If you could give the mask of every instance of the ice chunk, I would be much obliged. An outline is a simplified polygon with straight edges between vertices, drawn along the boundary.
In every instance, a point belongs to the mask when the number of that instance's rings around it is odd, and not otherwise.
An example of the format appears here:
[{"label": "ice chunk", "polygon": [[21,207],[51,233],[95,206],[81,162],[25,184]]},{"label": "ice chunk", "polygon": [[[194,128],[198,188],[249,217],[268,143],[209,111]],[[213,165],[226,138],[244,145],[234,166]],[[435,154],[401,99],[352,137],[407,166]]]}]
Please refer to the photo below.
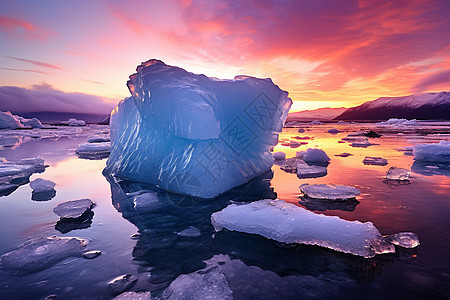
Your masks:
[{"label": "ice chunk", "polygon": [[342,200],[351,199],[355,197],[360,194],[359,190],[351,186],[342,185],[326,184],[311,184],[313,185],[306,184],[300,185],[300,189],[307,197],[321,199]]},{"label": "ice chunk", "polygon": [[386,159],[379,157],[372,157],[366,156],[363,161],[364,164],[367,165],[378,165],[383,166],[388,164],[387,159]]},{"label": "ice chunk", "polygon": [[297,177],[301,179],[306,178],[313,178],[322,177],[327,175],[327,168],[322,166],[309,165],[303,161],[299,161],[297,164]]},{"label": "ice chunk", "polygon": [[151,298],[151,293],[149,292],[138,292],[128,291],[130,292],[125,292],[113,298],[112,300],[150,300]]},{"label": "ice chunk", "polygon": [[351,155],[353,154],[349,153],[343,152],[345,153],[335,154],[335,156],[344,157],[353,156]]},{"label": "ice chunk", "polygon": [[386,236],[385,235],[385,239],[389,242],[395,245],[406,248],[414,248],[421,244],[420,243],[418,237],[415,233],[411,232],[403,232],[395,234]]},{"label": "ice chunk", "polygon": [[297,151],[296,153],[296,157],[299,158],[303,158],[306,153],[306,151]]},{"label": "ice chunk", "polygon": [[368,141],[367,138],[360,138],[352,141],[351,146],[354,147],[358,147],[365,148],[373,144]]},{"label": "ice chunk", "polygon": [[77,147],[76,152],[78,156],[78,157],[82,158],[93,159],[100,159],[108,157],[110,153],[111,147],[111,146],[110,142],[99,142],[93,143],[89,142],[87,143],[81,144]]},{"label": "ice chunk", "polygon": [[122,293],[123,292],[132,287],[137,282],[137,278],[134,275],[130,274],[125,274],[127,275],[122,275],[115,278],[108,283],[108,291],[113,295]]},{"label": "ice chunk", "polygon": [[386,179],[391,180],[409,180],[411,173],[411,171],[407,169],[394,167],[391,167],[386,174]]},{"label": "ice chunk", "polygon": [[85,252],[82,254],[83,258],[89,259],[93,259],[101,255],[103,253],[99,250],[93,250]]},{"label": "ice chunk", "polygon": [[437,162],[446,163],[450,163],[450,141],[440,141],[439,143],[429,144],[420,144],[413,147],[414,160],[419,161]]},{"label": "ice chunk", "polygon": [[5,112],[0,111],[0,129],[15,129],[24,127],[21,123],[18,117],[19,116],[12,115],[9,111]]},{"label": "ice chunk", "polygon": [[62,218],[77,218],[81,217],[84,213],[88,212],[93,207],[94,203],[89,199],[80,199],[78,200],[73,200],[60,203],[53,209],[53,212]]},{"label": "ice chunk", "polygon": [[56,184],[53,181],[49,180],[45,180],[41,178],[38,178],[30,182],[30,186],[35,193],[48,192],[50,192],[55,189],[54,188]]},{"label": "ice chunk", "polygon": [[286,154],[283,152],[276,152],[272,154],[274,159],[277,160],[284,160],[286,158]]},{"label": "ice chunk", "polygon": [[340,131],[338,129],[334,128],[331,129],[330,130],[329,128],[328,133],[335,134],[339,133]]},{"label": "ice chunk", "polygon": [[36,118],[28,119],[22,117],[18,117],[22,125],[23,124],[25,126],[30,126],[32,128],[42,128],[44,127],[40,121],[40,120]]},{"label": "ice chunk", "polygon": [[0,265],[4,268],[22,274],[27,274],[39,271],[71,256],[81,256],[88,241],[88,240],[71,237],[44,237],[40,236],[32,239],[19,246],[18,249],[3,255],[0,260]]},{"label": "ice chunk", "polygon": [[266,199],[243,205],[232,204],[220,211],[212,214],[211,220],[216,232],[225,228],[229,230],[257,234],[284,243],[294,243],[316,245],[339,251],[369,258],[378,254],[395,252],[395,247],[386,241],[371,222],[347,221],[335,216],[328,216],[317,214],[292,204],[279,200],[270,200]]},{"label": "ice chunk", "polygon": [[311,123],[311,125],[320,125],[324,123],[319,120],[313,120]]},{"label": "ice chunk", "polygon": [[381,134],[379,134],[371,130],[367,132],[364,132],[364,136],[371,138],[377,138],[381,137]]},{"label": "ice chunk", "polygon": [[299,128],[297,132],[300,133],[306,132],[305,131],[305,129],[301,128]]},{"label": "ice chunk", "polygon": [[72,126],[85,126],[86,124],[84,120],[78,120],[74,118],[70,118],[67,122],[67,125]]},{"label": "ice chunk", "polygon": [[111,115],[111,133],[112,149],[107,164],[106,172],[126,179],[155,184],[164,189],[183,194],[188,194],[205,198],[212,198],[246,182],[270,169],[273,163],[269,149],[277,144],[278,134],[281,130],[292,102],[287,92],[283,91],[269,79],[260,79],[247,76],[238,76],[231,80],[221,80],[193,74],[177,67],[169,66],[158,60],[150,60],[137,67],[137,73],[130,76],[128,86],[132,96],[120,102]]},{"label": "ice chunk", "polygon": [[331,160],[328,156],[324,151],[320,149],[308,148],[306,151],[305,155],[303,156],[303,160],[308,163],[315,164],[326,164]]},{"label": "ice chunk", "polygon": [[210,299],[225,300],[229,300],[233,299],[233,295],[226,277],[216,266],[206,271],[200,271],[188,274],[183,274],[177,277],[162,294],[162,299],[173,300]]}]

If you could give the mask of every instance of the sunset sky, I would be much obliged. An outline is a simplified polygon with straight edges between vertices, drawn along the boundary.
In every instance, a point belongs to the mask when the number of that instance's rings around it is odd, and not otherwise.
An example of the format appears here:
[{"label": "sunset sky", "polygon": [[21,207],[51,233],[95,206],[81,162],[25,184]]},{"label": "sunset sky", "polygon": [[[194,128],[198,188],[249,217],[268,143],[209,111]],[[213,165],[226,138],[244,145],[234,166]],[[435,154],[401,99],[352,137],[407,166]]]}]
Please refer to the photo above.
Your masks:
[{"label": "sunset sky", "polygon": [[236,75],[243,74],[259,77],[270,77],[281,88],[288,91],[294,102],[292,110],[303,110],[324,107],[354,106],[382,96],[399,96],[425,92],[450,91],[450,0],[395,0],[378,1],[374,0],[222,1],[203,0],[129,1],[98,1],[92,0],[62,1],[0,1],[0,87],[13,86],[51,91],[57,93],[74,93],[101,96],[88,99],[104,99],[113,103],[129,95],[126,85],[128,77],[140,62],[155,58],[190,71],[220,78],[232,78]]}]

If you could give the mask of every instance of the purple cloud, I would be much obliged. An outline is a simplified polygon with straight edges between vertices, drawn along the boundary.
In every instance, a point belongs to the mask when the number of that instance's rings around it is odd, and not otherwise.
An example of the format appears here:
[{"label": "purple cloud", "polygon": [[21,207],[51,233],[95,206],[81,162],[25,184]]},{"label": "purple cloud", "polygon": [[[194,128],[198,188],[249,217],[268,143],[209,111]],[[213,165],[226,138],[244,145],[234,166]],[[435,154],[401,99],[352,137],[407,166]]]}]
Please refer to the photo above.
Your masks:
[{"label": "purple cloud", "polygon": [[33,60],[21,58],[14,57],[10,56],[5,56],[11,59],[28,63],[38,66],[43,67],[55,69],[59,70],[63,70],[62,69],[61,67],[57,65],[44,62]]},{"label": "purple cloud", "polygon": [[114,107],[116,101],[110,103],[106,101],[107,99],[98,96],[80,93],[68,93],[55,89],[47,83],[43,83],[39,85],[35,85],[30,89],[13,86],[0,86],[0,111],[10,111],[17,114],[36,112],[64,112],[77,113],[100,114],[109,114]]},{"label": "purple cloud", "polygon": [[416,93],[420,93],[425,91],[431,88],[436,85],[441,84],[448,84],[450,87],[450,70],[446,70],[441,72],[433,74],[423,79],[413,87],[413,91]]}]

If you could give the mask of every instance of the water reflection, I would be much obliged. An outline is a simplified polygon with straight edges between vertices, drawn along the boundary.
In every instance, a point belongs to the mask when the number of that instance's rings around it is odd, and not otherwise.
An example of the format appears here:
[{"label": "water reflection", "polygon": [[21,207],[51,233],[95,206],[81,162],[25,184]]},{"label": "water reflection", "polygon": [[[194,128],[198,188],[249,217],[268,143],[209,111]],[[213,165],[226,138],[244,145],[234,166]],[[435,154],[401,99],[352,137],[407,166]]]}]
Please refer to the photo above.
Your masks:
[{"label": "water reflection", "polygon": [[299,203],[303,206],[309,210],[314,211],[318,211],[335,210],[350,211],[348,212],[354,211],[356,207],[360,202],[354,198],[343,201],[342,200],[336,201],[331,200],[327,199],[320,199],[312,198],[301,196]]}]

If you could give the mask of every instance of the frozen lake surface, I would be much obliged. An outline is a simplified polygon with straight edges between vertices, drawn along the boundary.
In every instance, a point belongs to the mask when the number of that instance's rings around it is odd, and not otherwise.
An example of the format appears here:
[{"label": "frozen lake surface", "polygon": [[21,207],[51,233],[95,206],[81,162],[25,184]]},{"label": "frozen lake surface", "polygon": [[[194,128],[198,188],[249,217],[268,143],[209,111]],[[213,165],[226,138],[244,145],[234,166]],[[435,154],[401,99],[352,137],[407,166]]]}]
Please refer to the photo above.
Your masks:
[{"label": "frozen lake surface", "polygon": [[[219,286],[228,280],[228,286],[221,286],[225,298],[232,292],[233,299],[448,299],[450,295],[450,242],[450,166],[444,163],[417,163],[409,150],[412,145],[450,140],[450,124],[441,122],[402,127],[378,127],[372,124],[301,124],[302,128],[284,128],[274,152],[285,152],[288,159],[309,148],[323,149],[331,160],[325,176],[314,178],[299,178],[295,172],[281,170],[283,163],[279,161],[267,172],[248,183],[212,200],[177,195],[151,186],[102,175],[107,154],[79,157],[76,152],[78,146],[94,138],[106,143],[109,132],[108,126],[64,127],[58,129],[0,130],[0,156],[10,161],[40,156],[48,166],[43,173],[32,173],[29,181],[39,178],[54,181],[56,194],[45,198],[35,198],[29,183],[23,182],[13,191],[0,197],[0,255],[15,250],[26,241],[41,236],[75,237],[89,240],[84,250],[101,250],[101,255],[92,259],[74,255],[47,265],[37,271],[22,273],[0,268],[1,299],[41,299],[53,294],[59,299],[110,299],[114,297],[107,284],[120,275],[131,274],[137,281],[129,286],[129,291],[150,291],[153,299],[177,294],[181,279],[200,280],[198,292],[208,291],[211,282]],[[372,222],[383,236],[401,232],[415,232],[421,243],[414,249],[396,248],[396,253],[378,255],[368,259],[315,246],[283,244],[260,236],[224,230],[216,233],[210,221],[210,215],[230,204],[277,197],[319,214],[334,216],[350,221]],[[305,197],[298,187],[304,183],[346,185],[357,188],[362,193],[348,201],[327,201]],[[77,221],[61,219],[52,211],[60,202],[89,198],[96,204]],[[384,177],[391,166],[412,170],[409,181],[389,181]],[[379,138],[368,138],[368,143],[359,135],[354,136],[359,142],[341,140],[351,133],[372,130],[383,135]],[[387,165],[363,164],[365,157],[380,157],[387,160]],[[181,277],[200,270],[206,271]]]}]

